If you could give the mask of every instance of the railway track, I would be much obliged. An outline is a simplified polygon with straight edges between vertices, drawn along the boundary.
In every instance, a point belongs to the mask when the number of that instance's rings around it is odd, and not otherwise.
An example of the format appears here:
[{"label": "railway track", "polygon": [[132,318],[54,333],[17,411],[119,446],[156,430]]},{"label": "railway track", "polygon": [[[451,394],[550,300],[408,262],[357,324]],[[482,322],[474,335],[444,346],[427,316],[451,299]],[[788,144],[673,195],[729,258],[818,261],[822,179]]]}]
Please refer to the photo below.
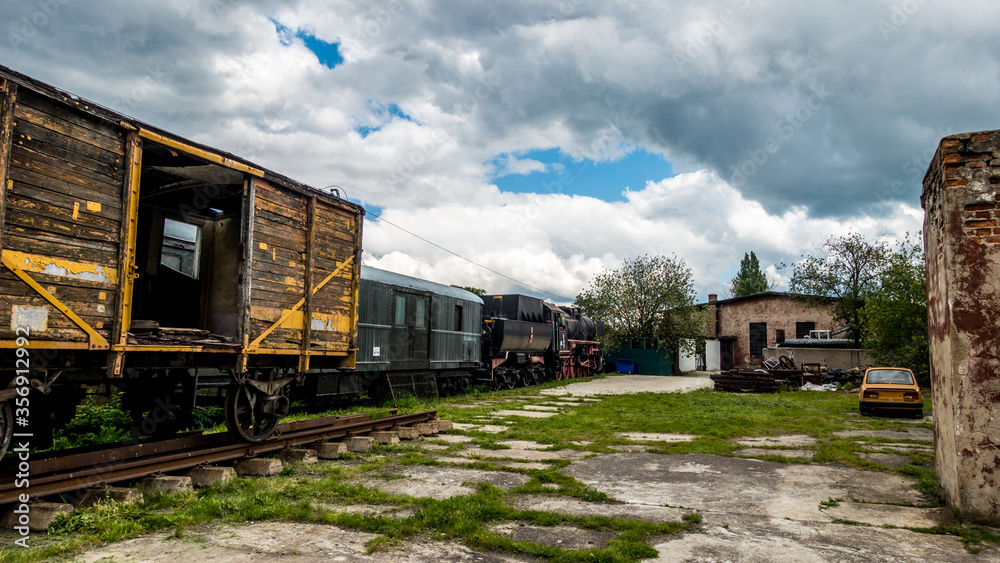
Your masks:
[{"label": "railway track", "polygon": [[[37,498],[123,481],[133,480],[158,473],[174,472],[203,465],[253,457],[287,448],[329,439],[351,436],[429,421],[436,417],[436,410],[401,415],[392,409],[387,416],[373,417],[371,413],[329,417],[279,424],[275,435],[267,440],[250,443],[242,441],[228,433],[208,434],[194,434],[165,440],[119,445],[106,448],[73,450],[33,456],[26,477],[18,477],[18,473],[24,474],[15,463],[0,464],[0,505],[16,502],[22,493]],[[22,480],[27,478],[27,488]]]}]

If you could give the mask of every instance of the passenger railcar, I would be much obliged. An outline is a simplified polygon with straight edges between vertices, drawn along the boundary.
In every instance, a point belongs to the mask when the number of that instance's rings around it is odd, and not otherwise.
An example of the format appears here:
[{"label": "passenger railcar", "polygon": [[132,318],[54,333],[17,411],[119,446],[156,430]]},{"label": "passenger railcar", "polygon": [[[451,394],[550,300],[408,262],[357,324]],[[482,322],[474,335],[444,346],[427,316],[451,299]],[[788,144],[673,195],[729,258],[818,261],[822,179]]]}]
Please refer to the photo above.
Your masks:
[{"label": "passenger railcar", "polygon": [[453,393],[468,387],[480,369],[482,298],[466,290],[370,267],[362,266],[359,299],[358,347],[355,371],[350,373],[339,370],[317,370],[303,396],[316,397],[357,393],[392,382],[410,387],[417,381],[432,386],[431,393]]}]

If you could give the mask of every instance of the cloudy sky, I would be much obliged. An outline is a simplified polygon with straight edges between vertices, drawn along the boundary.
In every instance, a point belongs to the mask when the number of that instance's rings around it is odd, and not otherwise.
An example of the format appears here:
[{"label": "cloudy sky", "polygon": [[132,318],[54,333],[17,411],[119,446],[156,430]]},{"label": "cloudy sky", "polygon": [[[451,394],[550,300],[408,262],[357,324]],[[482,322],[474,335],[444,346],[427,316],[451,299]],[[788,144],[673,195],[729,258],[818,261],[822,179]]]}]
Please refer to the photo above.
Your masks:
[{"label": "cloudy sky", "polygon": [[0,3],[0,64],[178,134],[229,151],[317,187],[335,185],[370,211],[365,227],[365,264],[448,283],[572,300],[597,272],[642,254],[677,254],[692,268],[699,301],[725,290],[744,253],[754,250],[782,290],[791,270],[774,271],[773,264],[794,262],[829,236],[853,232],[896,239],[922,228],[919,187],[938,140],[947,134],[1000,128],[1000,43],[997,39],[1000,3],[989,1],[894,0],[472,1],[395,0],[305,2],[27,0]]}]

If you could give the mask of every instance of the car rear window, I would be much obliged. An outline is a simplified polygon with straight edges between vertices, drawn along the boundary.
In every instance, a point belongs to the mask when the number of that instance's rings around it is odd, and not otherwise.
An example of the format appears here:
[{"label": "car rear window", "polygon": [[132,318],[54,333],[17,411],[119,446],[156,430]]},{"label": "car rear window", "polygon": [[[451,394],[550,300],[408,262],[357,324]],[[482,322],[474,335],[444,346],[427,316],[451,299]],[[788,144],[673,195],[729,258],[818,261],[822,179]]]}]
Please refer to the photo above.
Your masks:
[{"label": "car rear window", "polygon": [[867,384],[904,384],[911,385],[915,383],[911,372],[903,370],[881,369],[869,371],[866,378]]}]

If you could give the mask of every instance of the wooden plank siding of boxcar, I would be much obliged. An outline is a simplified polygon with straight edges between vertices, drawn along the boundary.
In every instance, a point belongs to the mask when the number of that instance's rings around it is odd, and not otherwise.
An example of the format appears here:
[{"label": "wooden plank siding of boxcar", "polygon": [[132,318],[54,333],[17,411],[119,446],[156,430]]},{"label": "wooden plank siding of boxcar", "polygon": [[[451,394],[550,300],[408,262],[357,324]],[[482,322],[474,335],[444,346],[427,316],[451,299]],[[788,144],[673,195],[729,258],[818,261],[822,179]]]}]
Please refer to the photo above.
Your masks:
[{"label": "wooden plank siding of boxcar", "polygon": [[[124,150],[123,135],[117,127],[54,103],[26,89],[20,89],[16,97],[11,147],[8,153],[8,186],[2,241],[7,256],[30,256],[53,262],[43,271],[23,271],[104,337],[109,339],[115,310],[120,232]],[[8,269],[0,269],[0,295],[6,303],[49,308],[48,330],[32,334],[34,340],[87,341],[87,334]],[[0,338],[10,338],[12,309],[0,309]],[[81,266],[84,273],[104,271],[104,280],[84,278],[72,271]]]},{"label": "wooden plank siding of boxcar", "polygon": [[[258,338],[281,317],[275,318],[274,312],[292,309],[305,295],[304,269],[291,265],[294,260],[284,258],[297,257],[300,264],[304,260],[306,233],[306,222],[296,224],[292,221],[285,221],[289,216],[297,214],[305,215],[308,201],[305,197],[280,191],[265,180],[258,180],[255,185],[254,251],[252,268],[251,297],[251,340]],[[260,347],[275,349],[295,349],[300,348],[303,335],[301,329],[278,327],[268,334]],[[283,260],[277,260],[277,254],[280,250]],[[285,210],[276,214],[275,209]]]},{"label": "wooden plank siding of boxcar", "polygon": [[[315,220],[313,224],[312,271],[312,287],[317,286],[344,261],[353,259],[356,240],[356,221],[331,205],[317,201],[315,207]],[[309,335],[312,348],[345,350],[351,345],[352,335],[351,319],[354,314],[352,279],[357,275],[355,264],[351,263],[335,276],[341,283],[324,285],[313,295],[310,305],[314,317],[329,318],[337,330],[312,330]]]},{"label": "wooden plank siding of boxcar", "polygon": [[[264,348],[293,350],[305,348],[305,340],[309,342],[308,350],[314,352],[346,352],[353,342],[353,285],[357,274],[353,259],[358,241],[354,231],[356,221],[342,210],[324,202],[279,189],[264,181],[258,181],[256,185],[253,259],[251,293],[251,339],[257,338],[299,304],[299,309],[271,332],[260,346]],[[308,316],[325,324],[330,321],[337,330],[312,330],[312,321],[305,321]],[[322,284],[336,270],[337,276]],[[316,289],[307,298],[308,288]],[[337,270],[346,259],[347,265]],[[311,273],[307,285],[306,272]]]}]

